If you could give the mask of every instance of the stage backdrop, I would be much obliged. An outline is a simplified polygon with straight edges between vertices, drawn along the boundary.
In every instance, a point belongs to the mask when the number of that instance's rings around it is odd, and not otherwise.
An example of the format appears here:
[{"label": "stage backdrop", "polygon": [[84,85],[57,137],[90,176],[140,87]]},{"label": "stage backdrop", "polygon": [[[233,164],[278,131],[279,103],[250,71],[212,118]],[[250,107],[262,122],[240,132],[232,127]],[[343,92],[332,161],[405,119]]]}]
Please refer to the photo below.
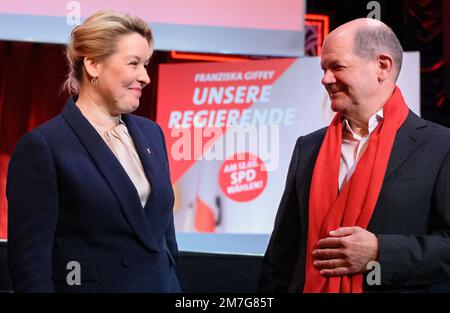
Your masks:
[{"label": "stage backdrop", "polygon": [[[284,189],[285,180],[295,141],[299,137],[327,125],[334,115],[329,108],[329,97],[320,82],[322,75],[319,58],[300,58],[296,59],[278,59],[229,63],[209,63],[169,64],[160,66],[157,106],[157,121],[162,128],[166,139],[173,183],[176,195],[175,212],[176,230],[181,232],[271,233],[277,208]],[[403,67],[398,83],[410,108],[420,116],[419,53],[405,53]]]},{"label": "stage backdrop", "polygon": [[303,56],[304,47],[304,22],[305,0],[283,0],[282,2],[269,0],[129,0],[84,0],[72,1],[50,0],[20,0],[8,1],[0,1],[0,39],[5,40],[57,43],[67,43],[73,26],[98,10],[110,9],[137,15],[147,21],[153,30],[155,39],[155,50],[177,50],[195,52],[207,52],[231,54],[277,56]]}]

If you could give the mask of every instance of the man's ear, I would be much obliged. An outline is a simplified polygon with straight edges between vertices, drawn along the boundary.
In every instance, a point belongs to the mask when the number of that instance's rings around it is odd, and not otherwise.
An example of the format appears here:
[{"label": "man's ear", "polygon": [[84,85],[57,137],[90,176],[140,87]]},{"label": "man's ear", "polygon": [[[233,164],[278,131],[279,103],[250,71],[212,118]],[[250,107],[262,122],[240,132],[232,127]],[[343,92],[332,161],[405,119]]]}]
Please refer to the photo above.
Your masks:
[{"label": "man's ear", "polygon": [[97,62],[93,61],[93,60],[86,57],[85,57],[83,61],[86,71],[90,78],[91,77],[97,77],[99,76],[100,64]]},{"label": "man's ear", "polygon": [[378,73],[378,79],[380,82],[384,81],[393,75],[394,71],[394,66],[392,57],[388,54],[381,54],[377,57]]}]

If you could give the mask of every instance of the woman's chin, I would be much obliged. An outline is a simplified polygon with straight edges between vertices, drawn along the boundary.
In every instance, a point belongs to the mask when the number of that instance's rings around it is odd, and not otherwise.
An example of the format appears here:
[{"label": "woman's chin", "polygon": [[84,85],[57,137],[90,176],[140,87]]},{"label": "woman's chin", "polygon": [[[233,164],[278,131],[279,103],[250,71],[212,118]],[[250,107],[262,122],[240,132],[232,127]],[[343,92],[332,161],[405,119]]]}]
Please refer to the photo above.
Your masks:
[{"label": "woman's chin", "polygon": [[139,104],[139,100],[131,100],[133,101],[128,101],[120,106],[120,110],[122,114],[131,113],[137,109],[138,109],[140,102]]}]

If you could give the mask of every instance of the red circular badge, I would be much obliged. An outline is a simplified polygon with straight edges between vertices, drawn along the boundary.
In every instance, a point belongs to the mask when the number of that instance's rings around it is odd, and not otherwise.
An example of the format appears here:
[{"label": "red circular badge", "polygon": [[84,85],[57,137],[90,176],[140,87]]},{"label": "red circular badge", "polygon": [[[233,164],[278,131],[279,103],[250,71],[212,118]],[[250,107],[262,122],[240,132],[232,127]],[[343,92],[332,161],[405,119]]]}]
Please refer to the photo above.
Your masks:
[{"label": "red circular badge", "polygon": [[266,187],[268,175],[263,161],[255,155],[246,152],[236,154],[227,159],[222,165],[219,176],[219,183],[224,194],[234,201],[243,202],[252,200],[259,196]]}]

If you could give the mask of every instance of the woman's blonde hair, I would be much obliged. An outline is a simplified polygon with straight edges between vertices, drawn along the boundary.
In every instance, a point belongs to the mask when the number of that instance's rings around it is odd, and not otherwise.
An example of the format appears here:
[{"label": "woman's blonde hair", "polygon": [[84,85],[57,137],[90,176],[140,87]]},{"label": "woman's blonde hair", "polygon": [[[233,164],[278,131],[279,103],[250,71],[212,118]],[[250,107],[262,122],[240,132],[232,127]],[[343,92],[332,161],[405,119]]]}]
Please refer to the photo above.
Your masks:
[{"label": "woman's blonde hair", "polygon": [[84,58],[86,57],[96,62],[101,62],[110,56],[115,52],[117,43],[121,36],[136,33],[142,35],[147,41],[151,45],[153,41],[152,32],[146,22],[137,17],[126,14],[109,11],[99,11],[88,18],[80,25],[74,28],[71,34],[71,39],[66,50],[66,55],[69,66],[69,73],[63,87],[68,90],[70,94],[78,94],[80,86],[83,80],[84,64]]}]

